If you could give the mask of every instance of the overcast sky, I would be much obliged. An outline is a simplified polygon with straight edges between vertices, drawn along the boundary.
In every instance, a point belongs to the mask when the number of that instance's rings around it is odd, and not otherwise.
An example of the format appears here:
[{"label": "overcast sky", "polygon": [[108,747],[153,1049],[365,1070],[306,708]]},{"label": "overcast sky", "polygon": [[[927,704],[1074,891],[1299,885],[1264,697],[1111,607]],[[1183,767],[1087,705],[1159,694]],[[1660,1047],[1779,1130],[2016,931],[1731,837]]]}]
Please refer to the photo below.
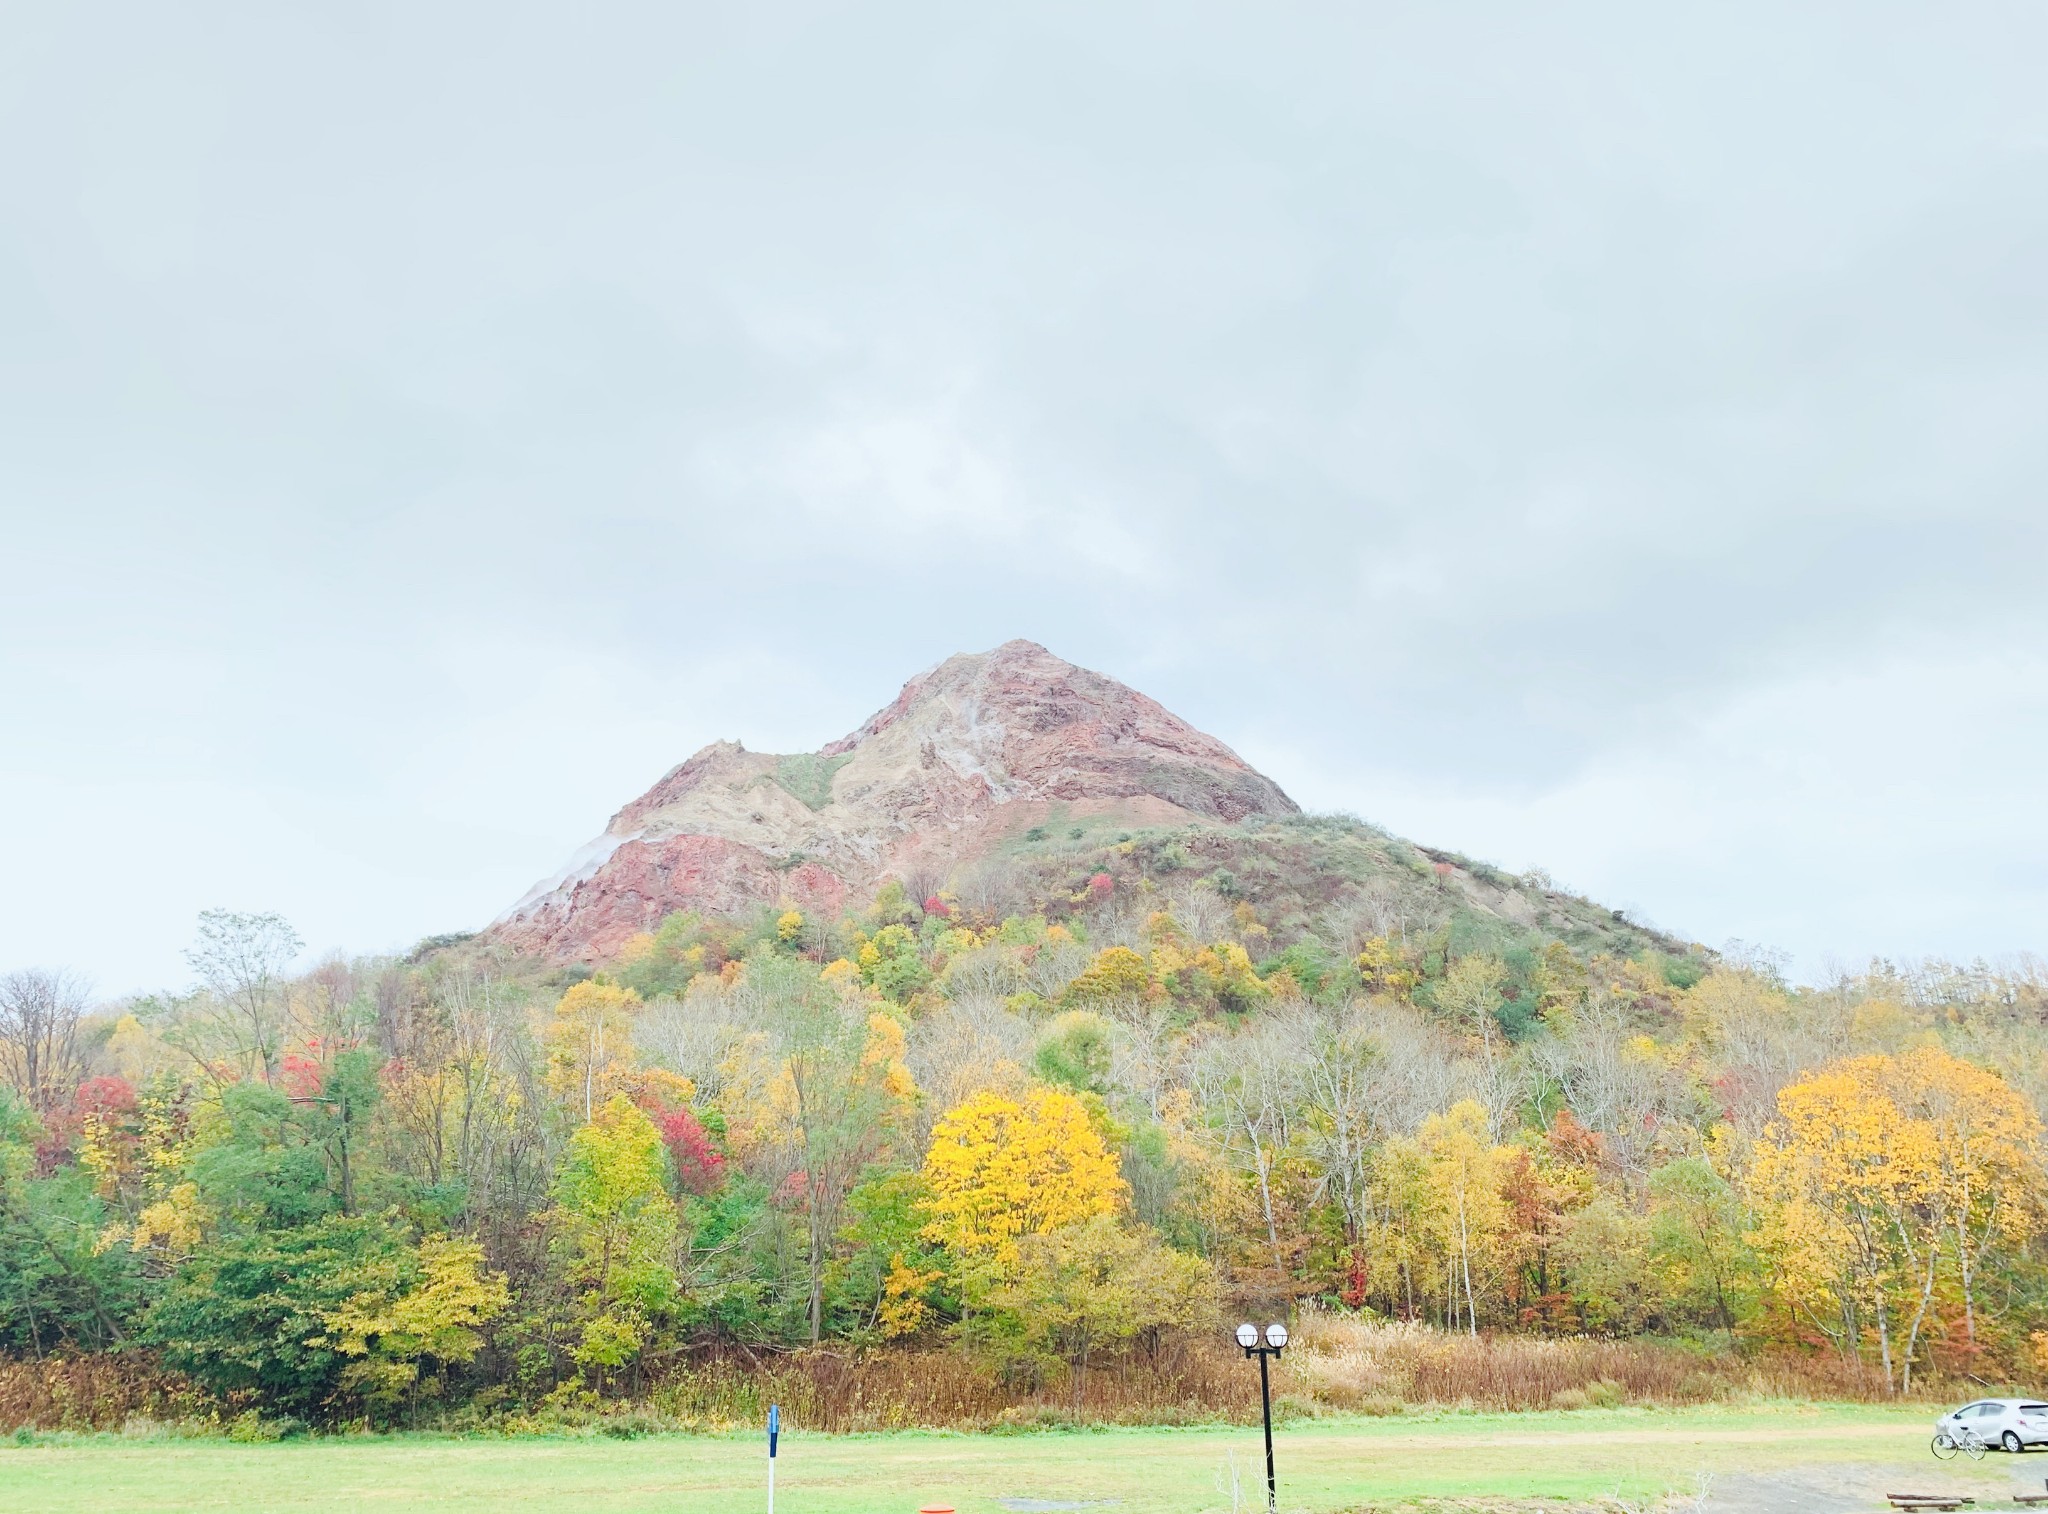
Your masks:
[{"label": "overcast sky", "polygon": [[1696,939],[1782,948],[1809,979],[1837,960],[2048,949],[2048,500],[2048,8],[2019,4],[1365,4],[898,6],[9,4],[0,98],[0,966],[71,965],[110,993],[181,983],[195,912],[210,906],[283,911],[315,949],[381,950],[487,921],[673,763],[714,738],[800,751],[846,732],[939,657],[1024,635],[1135,685],[1233,745],[1302,801],[1565,882]]}]

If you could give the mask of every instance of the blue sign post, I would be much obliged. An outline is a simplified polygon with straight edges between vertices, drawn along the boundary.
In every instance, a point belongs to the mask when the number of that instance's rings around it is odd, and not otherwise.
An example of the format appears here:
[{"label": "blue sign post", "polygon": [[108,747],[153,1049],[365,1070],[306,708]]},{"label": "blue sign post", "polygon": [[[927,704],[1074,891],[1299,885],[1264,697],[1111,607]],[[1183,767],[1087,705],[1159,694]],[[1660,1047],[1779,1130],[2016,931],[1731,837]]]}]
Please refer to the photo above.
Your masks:
[{"label": "blue sign post", "polygon": [[775,1464],[780,1423],[779,1405],[771,1405],[767,1422],[768,1446],[768,1467],[767,1504],[768,1514],[774,1514]]}]

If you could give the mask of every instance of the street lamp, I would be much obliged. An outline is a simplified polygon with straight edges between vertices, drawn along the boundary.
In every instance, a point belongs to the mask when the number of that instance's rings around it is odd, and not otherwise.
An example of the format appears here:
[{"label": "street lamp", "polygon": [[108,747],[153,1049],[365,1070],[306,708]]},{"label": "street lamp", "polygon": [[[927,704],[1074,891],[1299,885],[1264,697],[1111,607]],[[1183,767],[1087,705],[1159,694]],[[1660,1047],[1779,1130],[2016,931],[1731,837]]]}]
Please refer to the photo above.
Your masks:
[{"label": "street lamp", "polygon": [[1288,1343],[1288,1332],[1284,1324],[1274,1323],[1266,1327],[1262,1345],[1259,1328],[1248,1322],[1240,1325],[1235,1332],[1235,1339],[1248,1358],[1257,1356],[1260,1366],[1266,1462],[1267,1500],[1268,1514],[1274,1514],[1276,1507],[1276,1488],[1272,1434],[1269,1359],[1279,1356]]}]

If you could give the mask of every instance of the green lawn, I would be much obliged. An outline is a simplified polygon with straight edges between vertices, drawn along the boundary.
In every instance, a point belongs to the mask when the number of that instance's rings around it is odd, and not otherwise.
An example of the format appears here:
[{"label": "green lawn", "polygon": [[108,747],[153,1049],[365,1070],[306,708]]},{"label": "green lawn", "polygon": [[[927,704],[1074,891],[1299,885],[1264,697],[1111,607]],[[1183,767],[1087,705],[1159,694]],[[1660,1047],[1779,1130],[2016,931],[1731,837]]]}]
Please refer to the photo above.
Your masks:
[{"label": "green lawn", "polygon": [[[1277,1437],[1282,1509],[1320,1514],[1411,1499],[1642,1499],[1694,1490],[1702,1473],[1731,1488],[1778,1476],[1803,1477],[1829,1490],[1859,1490],[1846,1505],[1879,1508],[1870,1488],[1966,1488],[1984,1502],[2048,1471],[2048,1457],[1935,1464],[1925,1451],[1932,1411],[1840,1406],[1763,1407],[1329,1420],[1289,1425]],[[423,1437],[363,1437],[244,1446],[212,1441],[126,1441],[112,1437],[48,1446],[0,1447],[0,1509],[49,1511],[324,1511],[409,1508],[576,1514],[760,1509],[764,1447],[759,1437],[673,1437],[636,1440],[464,1440]],[[785,1514],[913,1514],[925,1502],[953,1503],[962,1514],[999,1514],[1006,1500],[1115,1501],[1114,1514],[1189,1514],[1230,1509],[1229,1470],[1234,1458],[1247,1510],[1261,1504],[1262,1456],[1257,1429],[1205,1428],[988,1437],[922,1433],[836,1437],[784,1433],[777,1506]]]}]

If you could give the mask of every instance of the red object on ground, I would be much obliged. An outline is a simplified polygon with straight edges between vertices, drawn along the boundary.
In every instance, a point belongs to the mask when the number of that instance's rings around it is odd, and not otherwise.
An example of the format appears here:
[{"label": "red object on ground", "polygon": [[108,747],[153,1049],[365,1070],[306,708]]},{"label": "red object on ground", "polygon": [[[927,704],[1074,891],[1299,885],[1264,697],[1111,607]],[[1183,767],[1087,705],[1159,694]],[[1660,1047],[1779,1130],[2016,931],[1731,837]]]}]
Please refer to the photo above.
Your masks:
[{"label": "red object on ground", "polygon": [[926,1505],[919,1510],[917,1514],[956,1514],[952,1505]]}]

